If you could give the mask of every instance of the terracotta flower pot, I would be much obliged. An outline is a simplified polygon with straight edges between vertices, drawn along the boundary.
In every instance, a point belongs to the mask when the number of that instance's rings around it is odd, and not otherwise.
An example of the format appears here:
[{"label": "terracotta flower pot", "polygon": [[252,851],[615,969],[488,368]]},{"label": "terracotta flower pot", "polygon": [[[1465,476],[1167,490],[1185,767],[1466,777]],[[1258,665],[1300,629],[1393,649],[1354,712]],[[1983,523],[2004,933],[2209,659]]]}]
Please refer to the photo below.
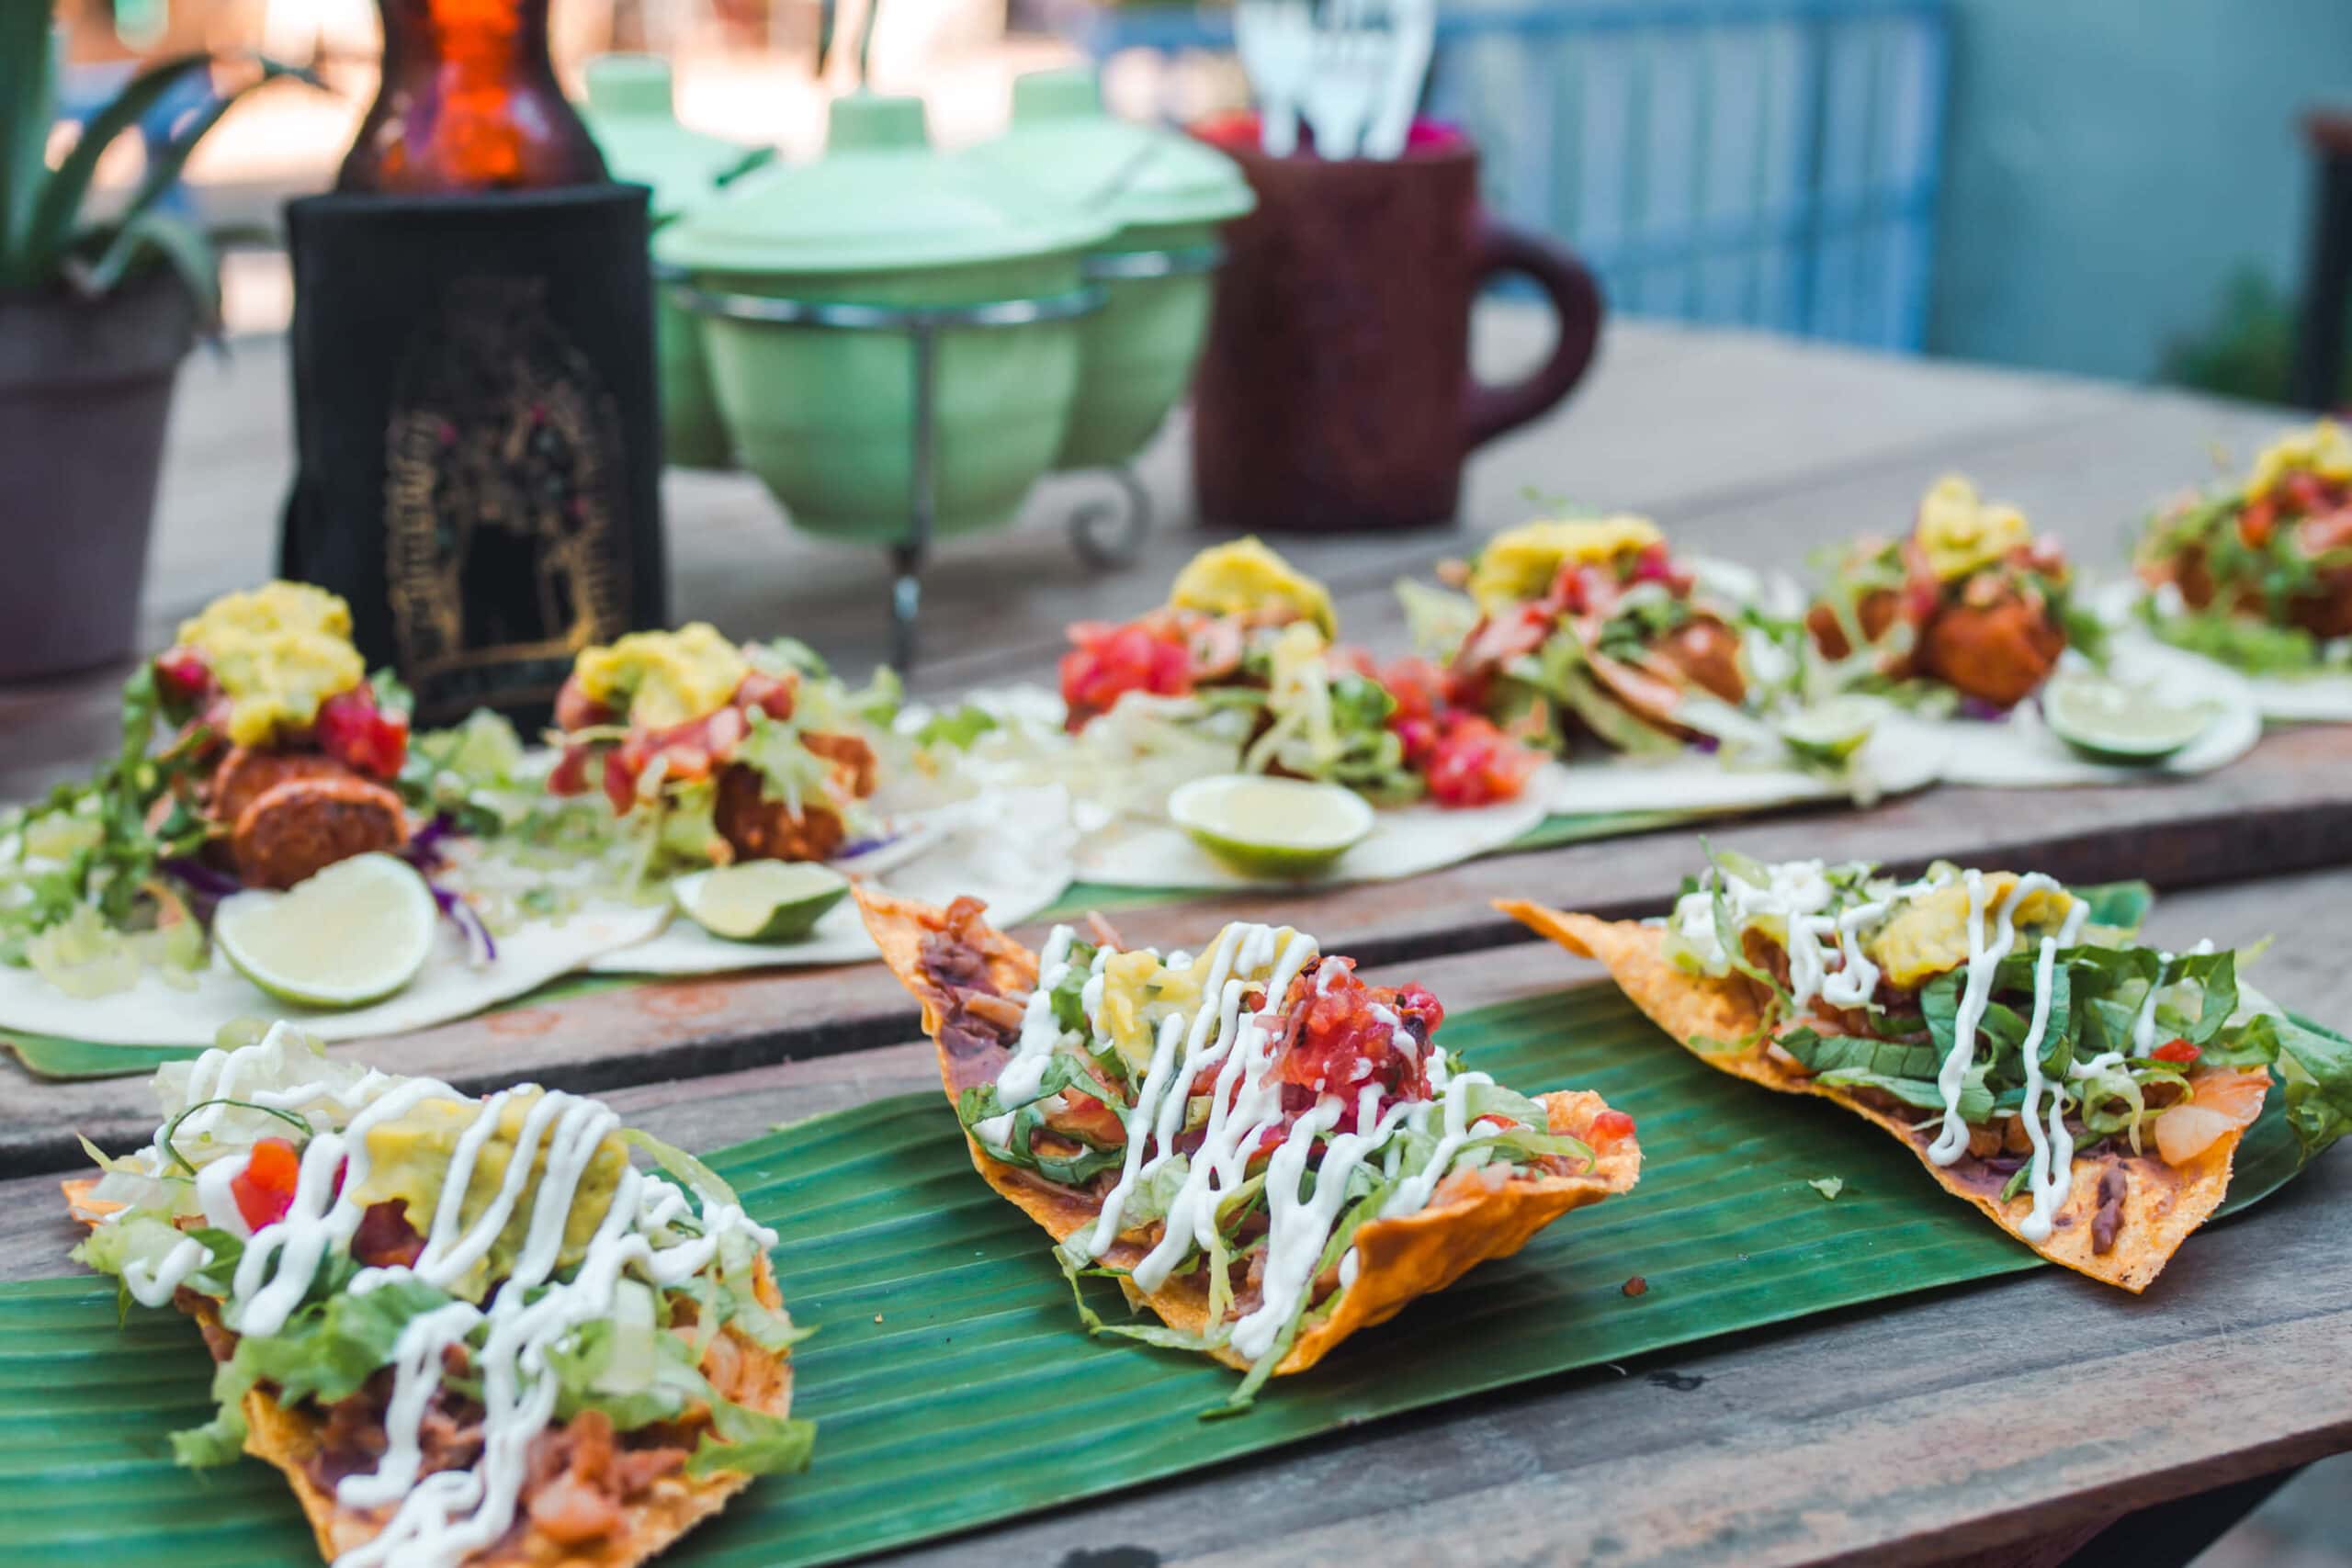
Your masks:
[{"label": "terracotta flower pot", "polygon": [[0,575],[0,681],[56,674],[119,660],[133,651],[161,451],[178,365],[193,342],[198,312],[185,288],[159,274],[95,302],[58,294],[0,295],[0,475],[6,475],[6,499],[0,499],[0,544],[10,564]]}]

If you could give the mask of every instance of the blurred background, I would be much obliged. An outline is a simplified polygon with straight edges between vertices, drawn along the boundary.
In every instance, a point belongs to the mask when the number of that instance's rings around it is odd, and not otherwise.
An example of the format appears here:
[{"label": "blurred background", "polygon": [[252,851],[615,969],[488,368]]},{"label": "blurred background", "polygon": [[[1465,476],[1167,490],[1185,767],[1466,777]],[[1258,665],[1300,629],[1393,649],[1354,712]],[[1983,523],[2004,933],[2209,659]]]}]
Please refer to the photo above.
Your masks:
[{"label": "blurred background", "polygon": [[[1846,344],[2324,406],[2344,401],[2339,337],[2298,367],[2298,345],[2343,324],[2306,306],[2325,243],[2321,198],[2330,151],[2351,168],[2352,6],[2336,0],[1449,0],[1441,8],[1425,109],[1479,145],[1489,207],[1576,247],[1621,315],[1756,329]],[[1091,0],[892,0],[869,19],[870,0],[556,0],[551,54],[575,96],[586,61],[616,50],[663,56],[673,67],[678,118],[690,129],[808,157],[823,142],[829,104],[859,82],[860,65],[833,41],[869,34],[864,76],[876,89],[923,97],[939,143],[967,147],[1004,130],[1013,76],[1062,63],[1096,62],[1110,107],[1127,118],[1183,125],[1249,102],[1227,9]],[[327,188],[377,87],[379,15],[374,0],[60,0],[63,56],[51,163],[145,61],[187,51],[253,52],[311,68],[325,90],[255,93],[201,141],[164,202],[224,239],[223,318],[232,339],[283,332],[293,294],[277,233],[286,199]],[[263,546],[216,542],[213,516],[262,519],[284,474],[283,365],[267,357],[220,398],[269,405],[236,470],[189,451],[175,482],[185,537],[166,544],[156,570],[169,596],[250,580]],[[2352,1466],[2340,1460],[2305,1473],[2199,1560],[2210,1568],[2352,1565]],[[142,148],[162,148],[210,92],[200,75],[154,104],[99,165],[97,209],[127,199],[141,180]],[[729,563],[776,536],[769,512],[700,480],[670,493],[674,513],[741,512]],[[2352,174],[2345,174],[2342,223],[2352,230]]]},{"label": "blurred background", "polygon": [[[2286,400],[2316,179],[2305,116],[2352,103],[2352,8],[2335,0],[2171,0],[2160,9],[2120,0],[1524,0],[1443,6],[1428,106],[1485,146],[1489,201],[1512,220],[1566,237],[1601,275],[1613,309],[1643,316],[1748,324],[1859,344]],[[286,195],[324,187],[373,90],[379,21],[368,0],[62,0],[69,33],[66,107],[100,101],[138,57],[194,48],[250,50],[315,65],[333,92],[256,95],[200,146],[186,172],[192,202],[209,222],[268,226]],[[1246,101],[1223,11],[1083,0],[894,0],[876,19],[869,63],[875,86],[924,96],[940,141],[965,145],[1001,130],[1014,73],[1090,56],[1102,62],[1113,107],[1183,120]],[[594,52],[644,49],[674,62],[680,118],[692,128],[807,153],[821,142],[826,101],[853,84],[855,64],[828,44],[863,26],[862,0],[560,0],[552,51],[568,85]],[[283,266],[267,249],[246,246],[229,260],[227,313],[232,333],[282,326],[288,305]],[[138,154],[126,145],[102,174],[109,185],[134,178]]]}]

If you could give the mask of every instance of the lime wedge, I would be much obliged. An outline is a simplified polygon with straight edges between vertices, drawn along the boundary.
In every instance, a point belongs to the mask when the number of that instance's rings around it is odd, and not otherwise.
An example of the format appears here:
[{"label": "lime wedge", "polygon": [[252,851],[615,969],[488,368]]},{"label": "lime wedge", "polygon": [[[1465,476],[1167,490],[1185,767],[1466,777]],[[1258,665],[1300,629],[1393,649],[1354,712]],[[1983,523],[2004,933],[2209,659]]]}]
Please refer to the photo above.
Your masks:
[{"label": "lime wedge", "polygon": [[1836,697],[1782,717],[1774,727],[1783,742],[1800,757],[1809,761],[1834,765],[1846,761],[1868,741],[1881,715],[1880,705],[1859,697]]},{"label": "lime wedge", "polygon": [[436,910],[433,894],[416,869],[388,853],[371,852],[336,863],[285,892],[253,890],[223,898],[215,914],[212,937],[225,959],[266,994],[284,1001],[318,1009],[346,1010],[379,1001],[408,986],[424,964],[435,943]]},{"label": "lime wedge", "polygon": [[1340,785],[1250,774],[1228,774],[1193,780],[1173,790],[1167,800],[1168,816],[1207,852],[1245,874],[1283,878],[1305,877],[1326,869],[1371,831],[1375,819],[1373,808],[1353,792]]},{"label": "lime wedge", "polygon": [[2206,731],[2215,716],[2210,705],[2166,702],[2145,688],[2128,685],[2093,673],[2072,673],[2060,675],[2046,686],[2039,698],[2042,716],[2050,729],[2073,749],[2096,761],[2124,764],[2153,764],[2178,753]]},{"label": "lime wedge", "polygon": [[712,935],[741,942],[784,943],[807,938],[818,920],[847,894],[849,884],[842,875],[817,863],[757,860],[686,874],[672,882],[672,896],[678,908]]}]

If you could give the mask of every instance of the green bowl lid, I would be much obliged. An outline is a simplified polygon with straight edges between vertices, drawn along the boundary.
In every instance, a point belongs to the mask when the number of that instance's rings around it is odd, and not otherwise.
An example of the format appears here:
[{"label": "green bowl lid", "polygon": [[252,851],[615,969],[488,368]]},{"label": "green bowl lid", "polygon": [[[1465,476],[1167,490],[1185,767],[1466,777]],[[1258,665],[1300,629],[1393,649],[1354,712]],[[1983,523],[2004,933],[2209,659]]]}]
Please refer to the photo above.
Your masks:
[{"label": "green bowl lid", "polygon": [[989,174],[1081,210],[1102,210],[1118,225],[1220,222],[1252,209],[1256,197],[1238,166],[1227,156],[1187,135],[1113,117],[1102,105],[1097,73],[1090,67],[1077,67],[1024,73],[1014,80],[1012,126],[1005,135],[970,150],[965,157]]},{"label": "green bowl lid", "polygon": [[670,220],[706,199],[725,181],[775,156],[775,149],[747,144],[688,130],[675,118],[672,72],[668,61],[647,55],[606,54],[592,57],[584,68],[586,96],[579,111],[615,176],[652,187],[651,211],[657,222]]},{"label": "green bowl lid", "polygon": [[827,275],[1010,261],[1083,250],[1103,240],[1115,225],[1107,217],[1086,215],[970,179],[956,161],[937,152],[930,143],[922,99],[860,93],[837,99],[831,107],[827,149],[811,164],[770,165],[741,178],[659,235],[655,250],[662,263],[696,271],[747,275]]}]

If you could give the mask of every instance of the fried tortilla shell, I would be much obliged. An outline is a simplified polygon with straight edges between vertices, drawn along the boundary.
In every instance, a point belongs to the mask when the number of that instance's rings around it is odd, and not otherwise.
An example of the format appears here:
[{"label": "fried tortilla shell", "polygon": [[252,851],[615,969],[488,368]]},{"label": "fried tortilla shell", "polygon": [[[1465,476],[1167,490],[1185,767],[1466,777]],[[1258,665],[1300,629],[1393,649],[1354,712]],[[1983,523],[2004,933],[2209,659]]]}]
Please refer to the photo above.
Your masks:
[{"label": "fried tortilla shell", "polygon": [[[1588,1174],[1516,1178],[1491,1190],[1475,1180],[1441,1186],[1439,1199],[1419,1213],[1365,1223],[1354,1235],[1359,1271],[1324,1318],[1306,1325],[1275,1371],[1278,1375],[1306,1371],[1356,1330],[1386,1321],[1415,1298],[1443,1289],[1483,1260],[1511,1256],[1554,1219],[1573,1209],[1629,1190],[1639,1176],[1640,1153],[1634,1139],[1625,1137],[1601,1155]],[[994,1040],[957,1026],[963,1001],[936,984],[923,963],[926,942],[950,926],[951,911],[888,897],[862,886],[853,888],[872,934],[892,971],[922,1004],[923,1027],[937,1045],[943,1084],[952,1102],[967,1089],[994,1082],[1010,1053]],[[1092,1222],[1100,1212],[1097,1200],[989,1157],[967,1131],[974,1166],[987,1182],[1059,1242]],[[1026,948],[973,918],[964,931],[983,958],[988,977],[1001,996],[1023,996],[1036,984],[1037,960]],[[1149,1293],[1125,1287],[1170,1327],[1198,1336],[1211,1328],[1206,1283],[1187,1274]],[[1595,1092],[1577,1091],[1543,1095],[1551,1131],[1586,1138],[1596,1117],[1609,1107]],[[1148,1250],[1140,1236],[1123,1235],[1103,1258],[1113,1267],[1131,1269]],[[1245,1371],[1250,1363],[1227,1346],[1211,1352],[1227,1365]]]},{"label": "fried tortilla shell", "polygon": [[[1910,1147],[1936,1181],[2046,1258],[2097,1280],[2139,1293],[2154,1280],[2184,1240],[2212,1213],[2226,1193],[2233,1154],[2245,1129],[2232,1129],[2194,1159],[2177,1168],[2153,1155],[2079,1155],[2073,1166],[2073,1185],[2046,1242],[2029,1242],[2020,1230],[2032,1207],[2025,1196],[2002,1201],[2006,1176],[1970,1176],[1926,1158],[1935,1129],[1915,1131],[1909,1121],[1857,1099],[1851,1090],[1823,1085],[1792,1066],[1760,1036],[1762,1015],[1746,979],[1694,976],[1675,965],[1663,953],[1664,930],[1634,921],[1613,922],[1511,899],[1495,907],[1574,953],[1601,962],[1626,997],[1658,1026],[1711,1066],[1780,1091],[1825,1098],[1861,1116]],[[2106,1227],[2098,1223],[2100,1211],[2111,1203],[2120,1213]],[[2110,1178],[2123,1183],[2120,1202],[2114,1200]],[[2113,1239],[2100,1251],[2097,1235],[2104,1229]]]},{"label": "fried tortilla shell", "polygon": [[[560,1544],[532,1523],[526,1505],[517,1509],[522,1529],[510,1531],[496,1549],[468,1559],[477,1568],[634,1568],[651,1560],[696,1524],[720,1512],[732,1496],[752,1483],[750,1475],[721,1471],[697,1479],[680,1472],[654,1479],[642,1496],[621,1503],[622,1526],[585,1544]],[[316,1412],[282,1404],[270,1393],[255,1388],[242,1402],[248,1427],[245,1451],[283,1472],[310,1524],[323,1560],[329,1562],[372,1539],[394,1509],[348,1509],[310,1478],[306,1466],[318,1450],[327,1417]],[[787,1354],[766,1350],[729,1326],[719,1331],[731,1355],[715,1343],[701,1363],[706,1376],[738,1403],[780,1418],[789,1415],[792,1373]],[[62,1183],[70,1213],[91,1225],[119,1205],[90,1198],[95,1179]],[[210,1300],[182,1290],[175,1302],[197,1320],[209,1340],[218,1329],[217,1307]],[[755,1290],[765,1305],[780,1309],[781,1296],[766,1257],[758,1258]]]}]

